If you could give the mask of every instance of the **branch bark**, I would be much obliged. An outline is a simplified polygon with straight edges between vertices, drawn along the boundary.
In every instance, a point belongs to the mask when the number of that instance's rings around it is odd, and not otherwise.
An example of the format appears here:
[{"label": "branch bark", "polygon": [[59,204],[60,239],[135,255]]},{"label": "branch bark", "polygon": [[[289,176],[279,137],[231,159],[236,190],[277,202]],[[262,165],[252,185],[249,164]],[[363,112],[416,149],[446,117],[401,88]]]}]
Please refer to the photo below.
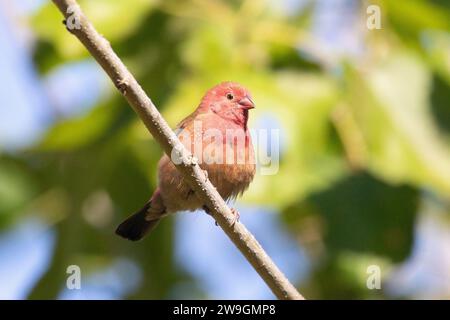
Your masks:
[{"label": "branch bark", "polygon": [[215,188],[207,178],[195,159],[183,146],[139,84],[112,49],[108,41],[96,31],[75,0],[52,0],[66,18],[65,23],[68,30],[77,37],[101,66],[111,79],[115,85],[141,119],[149,131],[162,147],[166,153],[170,156],[174,147],[182,162],[177,167],[190,186],[210,210],[215,220],[270,288],[278,299],[304,299],[301,295],[274,263],[254,237],[242,223],[233,223],[233,215],[228,207]]}]

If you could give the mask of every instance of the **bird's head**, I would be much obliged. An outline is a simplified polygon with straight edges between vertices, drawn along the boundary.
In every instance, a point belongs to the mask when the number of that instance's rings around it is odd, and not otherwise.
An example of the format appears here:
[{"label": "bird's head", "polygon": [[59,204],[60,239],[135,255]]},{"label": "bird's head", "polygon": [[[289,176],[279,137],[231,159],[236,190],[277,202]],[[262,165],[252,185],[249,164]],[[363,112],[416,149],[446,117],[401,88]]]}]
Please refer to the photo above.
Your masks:
[{"label": "bird's head", "polygon": [[205,94],[199,107],[200,111],[205,112],[212,112],[226,120],[232,121],[240,125],[243,125],[246,129],[248,118],[248,111],[254,108],[255,106],[251,98],[249,91],[239,84],[232,82],[224,82],[212,88]]}]

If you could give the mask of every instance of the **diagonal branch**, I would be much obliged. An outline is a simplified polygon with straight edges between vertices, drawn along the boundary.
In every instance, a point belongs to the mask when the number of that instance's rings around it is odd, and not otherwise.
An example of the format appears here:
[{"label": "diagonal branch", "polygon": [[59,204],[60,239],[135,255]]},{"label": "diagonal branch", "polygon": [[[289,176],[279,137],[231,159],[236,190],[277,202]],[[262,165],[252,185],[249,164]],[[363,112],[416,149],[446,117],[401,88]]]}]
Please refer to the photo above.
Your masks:
[{"label": "diagonal branch", "polygon": [[254,237],[242,223],[233,223],[234,217],[229,208],[211,183],[206,177],[196,160],[183,146],[136,80],[112,49],[108,41],[98,33],[83,13],[75,0],[52,0],[64,15],[67,29],[78,38],[102,67],[131,106],[141,119],[149,131],[162,147],[166,153],[170,156],[174,148],[178,152],[181,162],[177,168],[191,187],[210,210],[214,218],[227,235],[268,285],[278,299],[304,299],[301,295],[274,263]]}]

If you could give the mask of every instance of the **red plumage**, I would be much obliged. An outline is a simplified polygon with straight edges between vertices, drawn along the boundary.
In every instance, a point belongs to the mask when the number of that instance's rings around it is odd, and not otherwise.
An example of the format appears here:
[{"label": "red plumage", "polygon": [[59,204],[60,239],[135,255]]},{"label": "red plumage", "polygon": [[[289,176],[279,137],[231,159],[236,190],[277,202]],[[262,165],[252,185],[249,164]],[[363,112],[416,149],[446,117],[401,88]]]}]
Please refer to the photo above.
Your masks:
[{"label": "red plumage", "polygon": [[[225,200],[236,197],[245,191],[254,177],[255,171],[255,161],[253,148],[249,131],[247,126],[249,109],[255,108],[250,93],[241,85],[231,82],[224,82],[208,90],[197,109],[177,126],[176,132],[181,141],[185,146],[199,161],[200,166],[207,172],[208,177],[219,193]],[[159,162],[158,172],[159,184],[151,198],[142,209],[120,224],[116,231],[118,235],[134,241],[140,239],[157,225],[160,219],[171,213],[184,210],[192,211],[204,207],[202,203],[186,183],[168,156],[164,155]]]}]

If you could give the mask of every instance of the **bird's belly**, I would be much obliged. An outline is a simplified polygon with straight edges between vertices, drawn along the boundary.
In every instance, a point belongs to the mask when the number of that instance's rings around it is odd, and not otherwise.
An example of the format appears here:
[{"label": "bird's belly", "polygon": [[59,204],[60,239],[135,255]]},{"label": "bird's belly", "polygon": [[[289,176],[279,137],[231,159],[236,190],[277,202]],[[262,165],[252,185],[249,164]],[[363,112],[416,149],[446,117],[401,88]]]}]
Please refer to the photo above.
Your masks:
[{"label": "bird's belly", "polygon": [[234,165],[220,164],[214,164],[202,166],[208,173],[208,177],[212,184],[215,186],[221,197],[227,200],[231,198],[235,198],[243,193],[248,187],[254,176],[255,166],[251,164]]},{"label": "bird's belly", "polygon": [[[203,203],[195,194],[175,167],[171,161],[167,157],[166,161],[162,159],[159,170],[169,174],[160,175],[159,187],[161,191],[161,195],[164,203],[169,213],[180,211],[193,211],[203,207]],[[201,164],[202,169],[206,170],[208,174],[208,178],[215,187],[223,199],[227,200],[231,198],[235,198],[243,193],[248,187],[253,178],[255,171],[255,164],[232,165],[220,164]]]}]

